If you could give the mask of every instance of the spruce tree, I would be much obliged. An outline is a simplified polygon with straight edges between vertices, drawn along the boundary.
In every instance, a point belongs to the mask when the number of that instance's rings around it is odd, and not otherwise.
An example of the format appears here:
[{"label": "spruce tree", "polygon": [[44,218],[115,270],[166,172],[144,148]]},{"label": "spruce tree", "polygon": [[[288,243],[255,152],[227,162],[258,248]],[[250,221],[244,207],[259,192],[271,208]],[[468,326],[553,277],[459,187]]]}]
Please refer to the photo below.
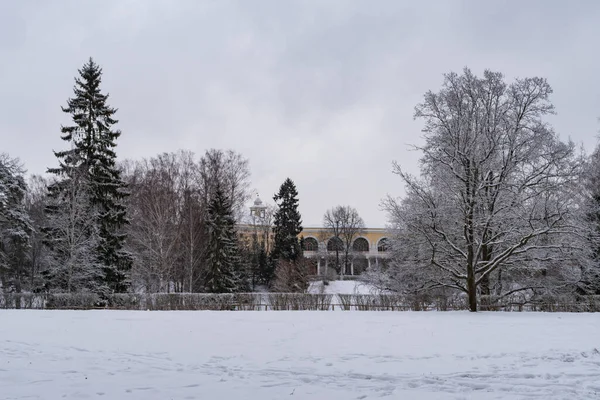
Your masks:
[{"label": "spruce tree", "polygon": [[[61,110],[72,117],[73,125],[61,127],[62,139],[70,144],[70,150],[54,152],[59,161],[59,168],[49,168],[48,172],[53,174],[58,178],[49,188],[50,197],[57,200],[53,209],[49,209],[50,214],[58,212],[60,207],[60,199],[65,199],[76,177],[80,189],[84,187],[86,212],[95,229],[94,251],[95,265],[101,270],[99,275],[103,288],[98,290],[113,292],[125,292],[128,287],[127,273],[132,263],[131,257],[123,249],[125,238],[122,228],[128,223],[124,201],[127,194],[126,187],[116,163],[116,141],[122,133],[113,126],[119,122],[114,118],[117,110],[107,105],[108,95],[102,93],[100,89],[102,70],[91,58],[79,71],[79,75],[75,80],[74,97],[67,100],[67,106]],[[50,242],[57,239],[50,237]]]},{"label": "spruce tree", "polygon": [[258,281],[262,284],[268,284],[271,276],[272,271],[270,267],[269,258],[264,246],[261,247],[258,253],[257,260],[257,271]]},{"label": "spruce tree", "polygon": [[208,269],[205,282],[206,291],[214,293],[228,293],[245,291],[247,283],[245,275],[242,270],[237,241],[237,237],[231,201],[224,193],[218,182],[208,207],[208,234],[207,259]]},{"label": "spruce tree", "polygon": [[578,294],[591,294],[600,295],[600,247],[597,240],[600,236],[600,146],[599,144],[589,158],[585,179],[585,185],[589,198],[589,203],[587,213],[587,219],[593,228],[589,238],[589,243],[591,247],[591,254],[592,262],[582,268],[582,275],[577,289]]},{"label": "spruce tree", "polygon": [[302,225],[301,216],[298,210],[298,193],[294,182],[288,177],[281,186],[278,193],[274,195],[273,199],[278,204],[278,208],[274,216],[274,224],[273,228],[274,236],[274,242],[271,254],[272,268],[270,278],[274,276],[274,270],[278,260],[295,262],[302,257],[302,253],[300,243],[298,236],[302,230]]},{"label": "spruce tree", "polygon": [[25,275],[25,267],[30,246],[30,236],[33,230],[31,222],[26,210],[24,201],[27,189],[22,170],[18,160],[12,159],[6,154],[0,154],[0,290],[21,292]]}]

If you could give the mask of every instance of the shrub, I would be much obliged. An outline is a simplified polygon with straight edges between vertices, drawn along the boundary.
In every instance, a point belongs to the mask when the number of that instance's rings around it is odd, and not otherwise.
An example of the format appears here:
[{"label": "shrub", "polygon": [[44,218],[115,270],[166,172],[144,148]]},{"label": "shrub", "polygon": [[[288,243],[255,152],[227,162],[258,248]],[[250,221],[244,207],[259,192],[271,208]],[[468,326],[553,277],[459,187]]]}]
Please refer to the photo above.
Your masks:
[{"label": "shrub", "polygon": [[0,292],[0,308],[5,309],[39,309],[44,308],[44,297],[34,293],[9,293],[1,294]]},{"label": "shrub", "polygon": [[45,308],[50,309],[90,309],[99,307],[103,305],[100,298],[97,294],[87,292],[85,293],[62,293],[48,294],[46,298]]},{"label": "shrub", "polygon": [[329,310],[331,306],[333,295],[325,294],[310,294],[288,293],[270,293],[268,296],[269,305],[271,310]]},{"label": "shrub", "polygon": [[282,260],[278,261],[275,271],[275,279],[273,285],[273,290],[277,292],[290,293],[305,293],[309,286],[309,282],[310,260],[303,258],[293,261],[286,261]]},{"label": "shrub", "polygon": [[343,310],[351,310],[352,306],[355,302],[355,296],[351,294],[338,294],[337,296],[340,302],[340,306],[341,306]]}]

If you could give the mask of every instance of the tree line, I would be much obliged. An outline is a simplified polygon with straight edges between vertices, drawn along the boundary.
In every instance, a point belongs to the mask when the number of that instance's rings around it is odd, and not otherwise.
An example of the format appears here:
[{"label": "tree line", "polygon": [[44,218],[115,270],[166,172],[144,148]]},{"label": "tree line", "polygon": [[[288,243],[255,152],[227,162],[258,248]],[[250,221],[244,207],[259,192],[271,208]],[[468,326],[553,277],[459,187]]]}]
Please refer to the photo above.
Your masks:
[{"label": "tree line", "polygon": [[[303,255],[302,220],[298,206],[298,191],[292,179],[286,179],[273,197],[276,206],[268,208],[251,236],[239,231],[250,196],[250,161],[232,150],[211,149],[200,155],[184,150],[140,160],[117,160],[116,145],[121,133],[117,128],[116,110],[108,104],[109,96],[101,92],[102,69],[91,59],[77,72],[73,95],[62,109],[72,121],[61,129],[65,150],[55,151],[56,165],[49,167],[46,176],[27,176],[19,160],[3,153],[0,157],[0,284],[4,292],[94,293],[102,296],[126,292],[189,292],[240,293],[263,287],[282,292],[306,292],[311,264]],[[391,258],[369,269],[362,278],[380,290],[407,295],[464,295],[473,312],[484,302],[501,302],[516,295],[531,300],[562,296],[574,301],[589,294],[600,294],[600,147],[588,156],[571,141],[563,142],[545,119],[555,112],[550,99],[553,90],[544,78],[521,78],[508,83],[500,72],[486,71],[480,78],[466,68],[462,74],[446,73],[440,91],[429,91],[415,109],[415,117],[423,122],[423,144],[414,147],[422,153],[420,175],[412,176],[394,161],[393,170],[406,187],[403,198],[386,197],[381,204],[388,214]],[[353,244],[364,229],[364,221],[351,206],[337,206],[324,213],[323,226],[329,265],[338,276],[347,273],[355,255]]]},{"label": "tree line", "polygon": [[237,226],[244,216],[246,203],[250,197],[250,172],[248,159],[231,150],[210,149],[200,157],[189,151],[162,154],[147,159],[118,161],[116,152],[117,140],[122,133],[117,129],[116,109],[108,104],[109,96],[101,91],[102,68],[91,57],[78,72],[74,87],[74,95],[61,110],[70,116],[72,124],[60,127],[65,150],[54,152],[58,164],[48,168],[46,176],[26,177],[24,169],[18,159],[5,154],[0,157],[0,282],[3,292],[74,293],[89,292],[104,296],[131,291],[142,292],[197,292],[230,293],[251,291],[258,285],[288,289],[304,290],[307,284],[299,235],[302,229],[295,183],[288,177],[275,196],[276,208],[269,210],[273,220],[272,239],[260,241],[260,251],[246,240],[241,240]]}]

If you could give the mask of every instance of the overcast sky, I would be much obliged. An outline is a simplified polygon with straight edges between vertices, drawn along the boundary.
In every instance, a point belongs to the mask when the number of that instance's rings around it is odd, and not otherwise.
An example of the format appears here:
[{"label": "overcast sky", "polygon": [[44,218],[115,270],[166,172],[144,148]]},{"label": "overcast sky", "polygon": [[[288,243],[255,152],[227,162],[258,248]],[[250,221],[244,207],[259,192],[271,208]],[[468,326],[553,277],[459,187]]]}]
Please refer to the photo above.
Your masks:
[{"label": "overcast sky", "polygon": [[460,1],[242,0],[238,1],[116,0],[0,0],[0,150],[22,159],[30,173],[40,173],[57,164],[52,152],[66,147],[60,139],[60,124],[66,122],[60,108],[72,94],[73,78],[90,55],[104,68],[103,89],[110,94],[110,105],[118,109],[119,127],[123,132],[117,147],[119,158],[146,158],[162,152],[189,149],[201,155],[208,148],[234,149],[250,159],[253,186],[265,201],[272,202],[272,196],[287,176],[297,183],[304,226],[319,225],[326,209],[339,204],[355,206],[369,227],[384,227],[387,217],[378,207],[385,194],[402,195],[404,186],[390,171],[393,159],[412,172],[417,172],[419,155],[406,146],[420,141],[422,122],[412,120],[414,107],[428,89],[439,90],[444,74],[467,66],[479,75],[486,68],[502,72],[508,77],[545,76],[554,89],[553,100],[558,113],[551,121],[564,140],[570,137],[590,151],[596,144],[600,112],[600,1]]}]

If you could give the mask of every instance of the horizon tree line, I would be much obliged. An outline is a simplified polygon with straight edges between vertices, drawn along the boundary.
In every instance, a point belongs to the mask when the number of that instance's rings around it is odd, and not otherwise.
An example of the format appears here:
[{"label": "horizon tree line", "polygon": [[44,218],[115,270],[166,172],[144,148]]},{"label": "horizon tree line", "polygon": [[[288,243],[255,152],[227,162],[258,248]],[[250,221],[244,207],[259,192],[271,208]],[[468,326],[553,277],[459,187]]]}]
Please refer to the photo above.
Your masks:
[{"label": "horizon tree line", "polygon": [[[22,291],[108,294],[130,292],[242,292],[264,287],[279,291],[306,291],[311,262],[303,257],[302,220],[298,207],[298,190],[288,177],[273,197],[275,206],[270,210],[265,237],[253,243],[241,239],[236,225],[243,220],[250,195],[250,161],[231,150],[208,149],[200,158],[186,149],[145,159],[119,161],[115,150],[119,136],[117,110],[108,104],[109,96],[101,91],[102,70],[91,57],[77,73],[73,95],[62,110],[73,122],[60,128],[66,150],[55,151],[58,166],[48,168],[48,177],[33,176],[26,180],[24,168],[17,159],[4,154],[0,158],[0,283],[4,291]],[[395,162],[393,172],[403,180],[407,194],[401,199],[388,197],[382,202],[393,228],[392,259],[385,268],[372,268],[363,278],[380,289],[407,294],[447,292],[465,294],[472,312],[482,302],[522,293],[531,298],[560,295],[575,296],[600,292],[599,254],[600,160],[598,147],[590,157],[576,152],[574,142],[562,142],[544,118],[555,111],[550,99],[552,89],[544,78],[526,78],[507,83],[501,73],[487,71],[479,78],[466,68],[462,74],[446,74],[440,92],[427,91],[414,116],[424,122],[425,144],[418,148],[422,153],[420,177],[410,176]],[[352,243],[365,227],[357,211],[349,206],[336,206],[324,213],[323,228],[333,240],[331,265],[337,275],[347,274],[353,259]]]},{"label": "horizon tree line", "polygon": [[117,161],[116,148],[121,133],[117,128],[116,110],[108,104],[109,96],[101,91],[102,70],[91,57],[78,72],[75,80],[74,95],[61,110],[71,117],[72,124],[61,128],[61,138],[66,144],[66,150],[54,152],[59,165],[47,169],[49,177],[33,176],[26,182],[24,169],[18,160],[3,154],[0,163],[0,224],[2,235],[0,250],[0,282],[3,291],[63,292],[67,293],[90,292],[102,295],[132,291],[157,292],[237,292],[249,290],[249,274],[258,267],[259,282],[268,286],[276,279],[277,265],[281,262],[295,262],[301,257],[300,242],[295,236],[301,230],[297,194],[294,183],[288,177],[274,198],[281,206],[274,212],[273,247],[264,247],[254,266],[250,249],[238,237],[236,223],[242,219],[249,196],[250,173],[248,160],[231,150],[209,149],[198,161],[192,152],[164,153],[149,159]]}]

